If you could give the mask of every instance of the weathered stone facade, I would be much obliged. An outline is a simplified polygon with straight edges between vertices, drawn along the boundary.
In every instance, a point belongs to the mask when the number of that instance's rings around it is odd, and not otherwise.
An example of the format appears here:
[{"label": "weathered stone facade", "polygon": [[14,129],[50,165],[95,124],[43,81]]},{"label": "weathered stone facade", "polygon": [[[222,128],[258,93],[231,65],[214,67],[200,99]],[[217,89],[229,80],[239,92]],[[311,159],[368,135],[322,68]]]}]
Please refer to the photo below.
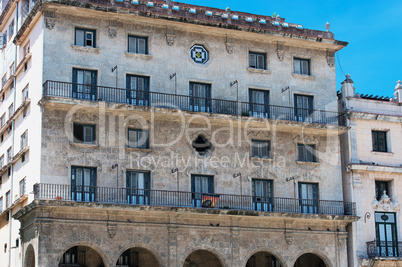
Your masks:
[{"label": "weathered stone facade", "polygon": [[[333,55],[347,44],[336,40],[332,33],[304,29],[301,25],[285,23],[283,19],[212,9],[176,3],[166,7],[164,1],[153,2],[90,0],[77,1],[45,0],[38,3],[17,34],[14,42],[19,46],[30,38],[32,47],[42,49],[33,56],[41,60],[41,74],[33,78],[34,89],[40,122],[36,127],[40,147],[37,151],[36,185],[27,205],[13,216],[21,222],[22,258],[24,266],[62,266],[69,264],[93,267],[130,266],[241,267],[267,266],[296,267],[313,266],[342,267],[347,265],[346,226],[357,219],[353,203],[343,202],[339,135],[347,131],[338,115]],[[149,144],[143,147],[130,145],[130,129],[147,133]],[[132,36],[145,42],[143,53],[131,52],[129,40]],[[133,90],[132,77],[144,79],[145,90]],[[195,94],[194,84],[205,86],[209,91],[204,97]],[[269,144],[266,154],[254,150],[253,142]],[[259,67],[254,67],[251,62],[251,54],[264,59]],[[76,40],[82,33],[88,34],[90,40],[84,46]],[[134,186],[131,174],[141,173],[143,180]],[[265,192],[258,196],[256,181],[264,184]],[[257,91],[264,100],[251,95]],[[201,177],[198,185],[195,176]]]}]

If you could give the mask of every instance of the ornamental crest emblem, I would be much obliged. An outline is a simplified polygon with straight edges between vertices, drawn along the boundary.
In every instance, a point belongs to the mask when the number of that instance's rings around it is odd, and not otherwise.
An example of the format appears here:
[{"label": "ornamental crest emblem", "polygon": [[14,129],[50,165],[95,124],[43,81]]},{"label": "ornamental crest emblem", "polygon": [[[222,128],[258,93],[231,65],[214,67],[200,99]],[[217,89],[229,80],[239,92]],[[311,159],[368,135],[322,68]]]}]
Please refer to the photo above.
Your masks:
[{"label": "ornamental crest emblem", "polygon": [[201,45],[194,45],[190,50],[190,56],[193,61],[197,64],[204,65],[209,59],[209,53],[205,47]]}]

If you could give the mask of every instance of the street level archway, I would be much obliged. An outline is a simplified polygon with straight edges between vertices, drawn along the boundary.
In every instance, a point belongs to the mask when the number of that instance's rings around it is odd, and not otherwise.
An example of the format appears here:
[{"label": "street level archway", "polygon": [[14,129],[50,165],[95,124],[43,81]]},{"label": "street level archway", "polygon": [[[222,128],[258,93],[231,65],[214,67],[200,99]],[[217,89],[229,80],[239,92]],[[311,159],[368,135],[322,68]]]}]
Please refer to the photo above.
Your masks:
[{"label": "street level archway", "polygon": [[322,259],[318,256],[314,254],[310,253],[305,253],[307,254],[304,254],[298,258],[294,265],[294,267],[328,267]]},{"label": "street level archway", "polygon": [[74,246],[65,251],[62,256],[59,263],[59,266],[75,266],[96,267],[104,267],[104,263],[101,256],[93,249],[87,246]]},{"label": "street level archway", "polygon": [[183,267],[221,267],[223,266],[217,256],[210,252],[205,250],[197,250],[193,252],[186,258]]},{"label": "street level archway", "polygon": [[29,245],[26,251],[24,263],[24,267],[35,267],[35,255],[34,250],[32,245]]},{"label": "street level archway", "polygon": [[116,267],[158,267],[160,266],[156,258],[151,252],[146,249],[142,248],[130,248],[123,252],[119,257],[116,264]]},{"label": "street level archway", "polygon": [[257,267],[261,266],[268,267],[282,267],[282,266],[280,262],[275,256],[267,252],[262,251],[254,254],[249,258],[247,262],[246,267]]}]

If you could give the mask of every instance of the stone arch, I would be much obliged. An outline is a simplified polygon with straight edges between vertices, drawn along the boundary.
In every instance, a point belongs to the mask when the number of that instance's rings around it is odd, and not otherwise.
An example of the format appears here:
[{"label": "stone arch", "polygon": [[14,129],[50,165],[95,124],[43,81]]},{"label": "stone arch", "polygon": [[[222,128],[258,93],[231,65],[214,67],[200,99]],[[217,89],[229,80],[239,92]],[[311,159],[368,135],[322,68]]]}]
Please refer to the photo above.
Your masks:
[{"label": "stone arch", "polygon": [[115,265],[121,255],[126,251],[132,248],[139,248],[147,251],[154,257],[157,262],[159,266],[159,267],[163,266],[167,266],[168,264],[165,262],[157,251],[148,245],[145,244],[135,243],[134,244],[125,246],[117,252],[117,253],[113,259],[112,263]]},{"label": "stone arch", "polygon": [[101,259],[104,266],[107,266],[108,262],[109,262],[107,258],[100,248],[93,244],[94,243],[86,242],[72,242],[74,243],[70,243],[64,247],[58,255],[56,264],[59,265],[60,261],[61,261],[64,254],[70,249],[76,247],[85,247],[90,249],[97,253],[100,258]]},{"label": "stone arch", "polygon": [[280,262],[281,266],[282,267],[287,267],[286,262],[283,258],[279,253],[273,252],[271,248],[259,248],[255,249],[248,254],[244,260],[241,266],[246,266],[247,264],[247,263],[252,256],[260,252],[265,252],[272,255],[273,256]]},{"label": "stone arch", "polygon": [[[298,255],[293,262],[292,267],[298,267],[296,264],[297,262],[302,256],[310,254],[316,257],[317,257],[322,260],[322,261],[325,265],[325,267],[333,267],[332,263],[331,262],[328,257],[323,254],[319,251],[315,251],[315,250],[313,251],[309,251],[301,253],[298,254]],[[309,265],[305,267],[322,267],[320,266],[313,266]],[[300,266],[303,267],[305,266]]]},{"label": "stone arch", "polygon": [[24,267],[35,267],[35,252],[33,247],[31,243],[27,248],[25,255],[24,263]]},{"label": "stone arch", "polygon": [[[181,266],[186,267],[188,266],[188,264],[186,265],[185,266],[187,258],[192,254],[199,251],[202,252],[206,252],[216,257],[216,258],[219,262],[221,267],[225,267],[227,266],[224,259],[220,253],[216,250],[212,248],[208,248],[203,247],[199,248],[195,248],[187,250],[185,254],[183,254],[187,256],[183,259],[182,259],[179,265],[181,267]],[[198,267],[202,267],[204,266],[200,266]],[[209,265],[207,266],[209,267]],[[207,267],[206,265],[205,267]]]}]

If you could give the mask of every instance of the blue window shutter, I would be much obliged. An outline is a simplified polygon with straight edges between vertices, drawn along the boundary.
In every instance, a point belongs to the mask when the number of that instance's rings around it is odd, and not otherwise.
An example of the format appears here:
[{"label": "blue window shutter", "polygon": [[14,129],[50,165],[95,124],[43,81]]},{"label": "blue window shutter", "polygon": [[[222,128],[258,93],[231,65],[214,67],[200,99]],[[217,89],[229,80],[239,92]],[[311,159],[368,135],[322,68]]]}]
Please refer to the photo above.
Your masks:
[{"label": "blue window shutter", "polygon": [[126,171],[126,186],[127,188],[131,188],[131,178],[130,180],[131,173],[130,171]]},{"label": "blue window shutter", "polygon": [[90,183],[91,181],[91,186],[96,186],[96,168],[92,168],[90,173],[91,175],[91,179]]},{"label": "blue window shutter", "polygon": [[195,192],[195,177],[193,174],[191,177],[191,191],[194,192]]},{"label": "blue window shutter", "polygon": [[76,96],[77,90],[77,69],[73,69],[73,74],[72,81],[73,79],[72,83],[73,81],[72,90],[72,97],[74,98],[78,97]]}]

